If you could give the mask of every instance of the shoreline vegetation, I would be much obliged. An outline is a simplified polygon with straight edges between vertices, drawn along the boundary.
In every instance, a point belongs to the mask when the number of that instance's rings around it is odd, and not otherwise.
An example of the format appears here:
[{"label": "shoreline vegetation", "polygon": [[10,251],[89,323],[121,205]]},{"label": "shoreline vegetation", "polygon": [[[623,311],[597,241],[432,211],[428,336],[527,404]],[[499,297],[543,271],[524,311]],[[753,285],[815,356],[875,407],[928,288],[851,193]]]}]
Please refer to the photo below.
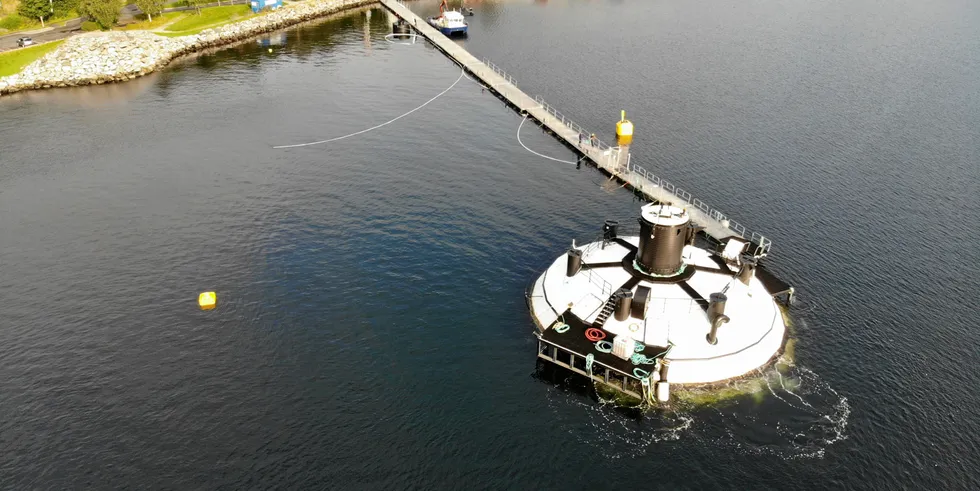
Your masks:
[{"label": "shoreline vegetation", "polygon": [[24,68],[43,56],[60,46],[65,40],[60,40],[47,43],[36,45],[21,49],[9,51],[0,55],[0,77],[4,77],[20,73]]},{"label": "shoreline vegetation", "polygon": [[26,90],[111,83],[130,80],[145,75],[165,66],[178,57],[211,48],[229,44],[345,10],[373,4],[376,0],[309,0],[304,2],[286,5],[276,10],[253,14],[247,5],[212,7],[188,14],[155,16],[152,21],[141,22],[143,30],[127,29],[86,33],[62,40],[0,53],[0,96]]}]

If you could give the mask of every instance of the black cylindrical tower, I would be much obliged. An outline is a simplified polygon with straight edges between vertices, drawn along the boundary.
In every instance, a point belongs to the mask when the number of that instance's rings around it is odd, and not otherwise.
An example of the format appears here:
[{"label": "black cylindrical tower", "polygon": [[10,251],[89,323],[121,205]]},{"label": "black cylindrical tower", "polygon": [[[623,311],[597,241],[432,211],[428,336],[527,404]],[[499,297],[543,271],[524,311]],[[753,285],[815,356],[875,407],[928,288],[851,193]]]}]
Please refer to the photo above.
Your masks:
[{"label": "black cylindrical tower", "polygon": [[632,300],[631,309],[631,316],[638,319],[645,319],[651,295],[651,288],[643,286],[638,286]]},{"label": "black cylindrical tower", "polygon": [[738,274],[738,278],[744,285],[748,286],[751,280],[754,275],[755,269],[757,264],[755,259],[749,258],[744,260],[741,268]]},{"label": "black cylindrical tower", "polygon": [[625,290],[620,290],[615,294],[618,296],[615,309],[615,319],[619,321],[624,321],[629,318],[633,295],[631,291]]},{"label": "black cylindrical tower", "polygon": [[568,258],[567,259],[566,276],[571,277],[578,273],[581,268],[582,262],[582,250],[572,248],[568,250],[567,254]]},{"label": "black cylindrical tower", "polygon": [[640,241],[636,259],[637,264],[645,273],[666,276],[676,274],[682,266],[682,253],[688,239],[688,227],[690,219],[686,211],[680,208],[668,205],[653,204],[642,207],[640,219]]}]

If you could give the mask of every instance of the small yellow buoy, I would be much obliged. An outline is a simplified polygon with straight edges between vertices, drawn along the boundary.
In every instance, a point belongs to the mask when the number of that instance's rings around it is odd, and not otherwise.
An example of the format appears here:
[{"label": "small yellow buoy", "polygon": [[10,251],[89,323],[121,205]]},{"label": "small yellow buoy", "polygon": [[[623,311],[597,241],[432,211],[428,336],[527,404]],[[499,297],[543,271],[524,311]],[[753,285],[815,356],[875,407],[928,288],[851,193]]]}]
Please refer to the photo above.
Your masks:
[{"label": "small yellow buoy", "polygon": [[634,130],[633,125],[630,121],[626,119],[625,110],[621,111],[621,120],[616,125],[616,130],[617,140],[619,145],[629,145],[632,140]]},{"label": "small yellow buoy", "polygon": [[202,310],[209,310],[214,308],[216,304],[216,296],[215,292],[204,292],[199,295],[199,304]]},{"label": "small yellow buoy", "polygon": [[273,51],[273,49],[272,48],[268,48],[268,52],[272,53]]}]

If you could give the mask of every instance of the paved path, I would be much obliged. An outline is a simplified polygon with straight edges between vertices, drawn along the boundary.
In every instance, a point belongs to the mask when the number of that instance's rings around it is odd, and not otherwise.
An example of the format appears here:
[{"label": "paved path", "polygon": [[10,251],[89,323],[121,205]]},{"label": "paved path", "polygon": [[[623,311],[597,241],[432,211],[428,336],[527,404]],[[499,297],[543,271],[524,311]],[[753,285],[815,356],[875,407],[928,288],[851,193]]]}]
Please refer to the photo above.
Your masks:
[{"label": "paved path", "polygon": [[0,37],[0,51],[3,51],[18,48],[17,43],[17,39],[24,37],[30,37],[37,43],[52,41],[65,38],[77,32],[81,32],[81,28],[82,18],[67,20],[63,26],[43,29],[42,32],[34,31],[30,33],[24,32],[19,32],[6,35]]}]

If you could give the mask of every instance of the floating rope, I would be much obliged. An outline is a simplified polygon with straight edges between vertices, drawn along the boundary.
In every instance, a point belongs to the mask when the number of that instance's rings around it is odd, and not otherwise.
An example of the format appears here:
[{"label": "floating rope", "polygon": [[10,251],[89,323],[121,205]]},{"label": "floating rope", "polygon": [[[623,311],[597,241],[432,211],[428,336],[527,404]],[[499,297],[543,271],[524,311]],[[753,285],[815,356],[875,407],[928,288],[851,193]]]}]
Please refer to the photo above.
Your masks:
[{"label": "floating rope", "polygon": [[635,353],[630,357],[630,361],[635,365],[642,365],[655,364],[658,358],[657,357],[649,358],[644,355],[640,353]]},{"label": "floating rope", "polygon": [[[422,36],[416,34],[410,33],[391,33],[386,35],[385,35],[384,39],[388,42],[392,44],[405,45],[414,45],[417,38]],[[401,42],[391,41],[397,38],[410,38],[413,40],[410,42]]]},{"label": "floating rope", "polygon": [[595,328],[588,328],[585,332],[585,337],[590,341],[594,342],[602,340],[606,338],[606,334],[602,330]]},{"label": "floating rope", "polygon": [[613,346],[611,342],[607,341],[597,341],[595,345],[596,350],[603,353],[611,353]]},{"label": "floating rope", "polygon": [[567,332],[570,328],[571,327],[567,324],[562,322],[554,327],[555,332],[559,333],[560,334]]},{"label": "floating rope", "polygon": [[664,358],[672,349],[674,345],[672,343],[668,343],[667,349],[663,352],[653,357],[648,357],[637,351],[630,357],[630,361],[635,365],[639,365],[654,364],[660,359]]},{"label": "floating rope", "polygon": [[455,82],[447,88],[421,105],[393,119],[375,126],[357,132],[342,136],[324,140],[306,143],[298,144],[274,146],[273,149],[281,149],[302,147],[321,144],[340,140],[365,133],[382,127],[392,123],[421,109],[446,93],[458,84],[464,77],[465,71],[461,69],[461,73]]},{"label": "floating rope", "polygon": [[526,121],[528,119],[528,115],[525,114],[523,119],[517,131],[517,138],[520,145],[533,154],[543,158],[562,163],[573,165],[578,165],[580,160],[578,161],[570,161],[554,158],[537,152],[533,150],[528,147],[522,142],[520,134],[522,126]]}]

